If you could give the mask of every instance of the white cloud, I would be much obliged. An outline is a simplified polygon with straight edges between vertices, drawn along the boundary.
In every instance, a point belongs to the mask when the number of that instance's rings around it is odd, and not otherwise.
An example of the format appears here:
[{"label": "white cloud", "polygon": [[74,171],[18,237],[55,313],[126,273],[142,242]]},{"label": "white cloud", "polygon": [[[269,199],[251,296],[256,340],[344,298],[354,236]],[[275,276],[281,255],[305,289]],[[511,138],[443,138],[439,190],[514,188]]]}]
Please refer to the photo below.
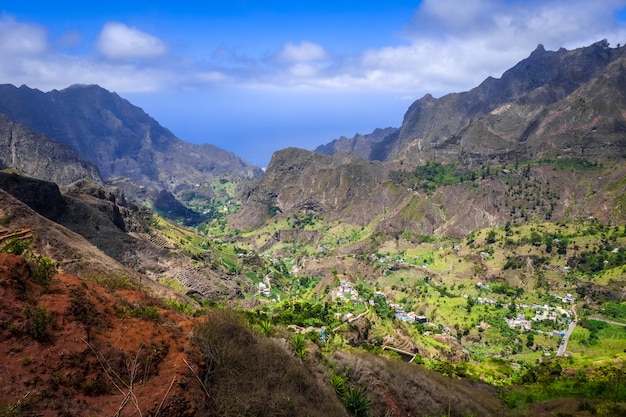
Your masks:
[{"label": "white cloud", "polygon": [[255,87],[276,88],[325,89],[348,93],[365,90],[419,96],[427,92],[437,95],[471,89],[489,76],[499,77],[505,71],[526,57],[541,43],[549,50],[582,47],[605,38],[614,44],[626,41],[626,25],[615,17],[614,12],[626,6],[626,0],[609,0],[601,2],[591,2],[587,0],[447,0],[424,0],[416,11],[411,25],[400,32],[405,39],[404,44],[368,49],[352,56],[330,55],[321,45],[305,41],[298,44],[287,43],[274,56],[269,65],[260,65],[251,72],[241,71],[239,84]]},{"label": "white cloud", "polygon": [[22,56],[36,55],[45,52],[48,46],[47,41],[47,31],[45,27],[38,25],[15,22],[15,18],[5,15],[0,18],[0,55],[4,57],[17,55]]},{"label": "white cloud", "polygon": [[298,44],[288,43],[284,45],[282,49],[278,52],[276,56],[280,61],[291,62],[302,62],[319,61],[327,59],[329,56],[322,46],[318,45],[318,44],[306,41],[303,41]]},{"label": "white cloud", "polygon": [[[418,91],[438,94],[469,89],[489,76],[499,77],[504,71],[529,55],[539,43],[552,50],[585,46],[605,38],[614,43],[618,43],[626,38],[626,27],[615,19],[613,14],[617,8],[626,6],[626,1],[592,2],[584,0],[539,0],[503,2],[494,0],[458,1],[424,0],[415,15],[411,27],[403,32],[410,45],[392,46],[365,51],[360,57],[361,81],[373,80],[369,88],[399,91]],[[373,78],[369,78],[372,73],[378,74]]]},{"label": "white cloud", "polygon": [[103,56],[112,60],[125,60],[139,58],[151,58],[161,56],[166,54],[168,50],[164,42],[154,36],[117,22],[110,22],[104,26],[96,42],[96,47]]},{"label": "white cloud", "polygon": [[53,42],[49,41],[46,27],[17,22],[12,17],[0,16],[0,56],[11,59],[0,59],[0,81],[27,85],[41,89],[62,88],[74,83],[96,83],[118,92],[158,91],[179,89],[196,91],[208,85],[236,86],[267,90],[322,89],[343,94],[367,91],[417,97],[429,92],[435,95],[472,88],[488,76],[498,77],[506,70],[528,56],[540,42],[549,50],[584,46],[605,38],[613,44],[626,42],[626,25],[615,17],[614,12],[626,6],[626,0],[587,1],[581,0],[423,0],[416,10],[410,25],[399,32],[404,39],[400,42],[383,47],[366,49],[348,56],[331,53],[323,45],[310,41],[286,42],[274,52],[259,56],[243,56],[236,46],[223,45],[206,57],[173,55],[164,41],[155,36],[118,22],[109,22],[103,26],[93,45],[95,50],[71,57],[58,51],[80,45],[83,34],[68,31]]}]

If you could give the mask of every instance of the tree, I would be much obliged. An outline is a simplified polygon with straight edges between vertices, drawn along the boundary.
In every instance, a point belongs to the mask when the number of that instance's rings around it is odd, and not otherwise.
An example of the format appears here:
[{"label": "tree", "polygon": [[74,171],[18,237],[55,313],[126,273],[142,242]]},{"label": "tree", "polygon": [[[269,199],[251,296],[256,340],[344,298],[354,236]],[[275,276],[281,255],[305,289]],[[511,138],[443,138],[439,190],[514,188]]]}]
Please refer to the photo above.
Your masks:
[{"label": "tree", "polygon": [[466,308],[468,313],[471,313],[476,301],[473,297],[469,296],[467,299],[467,304]]},{"label": "tree", "polygon": [[508,316],[511,318],[515,317],[517,310],[517,306],[514,298],[509,304],[508,309]]}]

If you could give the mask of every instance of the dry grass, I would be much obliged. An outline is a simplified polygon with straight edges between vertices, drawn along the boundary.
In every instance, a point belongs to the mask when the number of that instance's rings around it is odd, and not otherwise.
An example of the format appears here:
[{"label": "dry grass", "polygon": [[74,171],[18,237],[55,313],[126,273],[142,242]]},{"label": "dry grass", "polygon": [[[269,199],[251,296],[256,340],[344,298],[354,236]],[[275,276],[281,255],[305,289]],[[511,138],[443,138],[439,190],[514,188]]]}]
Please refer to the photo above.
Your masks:
[{"label": "dry grass", "polygon": [[372,396],[371,414],[377,416],[435,416],[448,415],[448,408],[450,405],[451,416],[462,417],[470,415],[479,416],[507,416],[508,411],[503,403],[499,400],[495,389],[483,383],[446,377],[421,366],[370,354],[339,351],[332,354],[331,361],[339,372],[344,372],[348,378],[349,383],[366,388],[368,395]]},{"label": "dry grass", "polygon": [[345,410],[328,386],[320,383],[315,379],[307,363],[302,363],[276,341],[256,335],[248,327],[236,313],[225,311],[209,311],[204,322],[195,328],[193,338],[203,351],[205,364],[200,374],[209,396],[204,412],[209,416],[346,416]]}]

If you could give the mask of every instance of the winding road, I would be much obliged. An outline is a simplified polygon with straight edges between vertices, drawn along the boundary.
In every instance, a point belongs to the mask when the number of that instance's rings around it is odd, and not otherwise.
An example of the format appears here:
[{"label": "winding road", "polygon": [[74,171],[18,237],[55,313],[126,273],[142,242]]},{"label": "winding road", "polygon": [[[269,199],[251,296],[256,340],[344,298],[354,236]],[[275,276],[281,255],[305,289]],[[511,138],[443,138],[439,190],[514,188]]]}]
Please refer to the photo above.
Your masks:
[{"label": "winding road", "polygon": [[559,357],[563,356],[567,348],[567,345],[569,341],[570,337],[574,330],[576,326],[578,319],[576,311],[574,306],[572,306],[572,311],[574,316],[574,320],[570,323],[560,344],[557,351],[556,356]]}]

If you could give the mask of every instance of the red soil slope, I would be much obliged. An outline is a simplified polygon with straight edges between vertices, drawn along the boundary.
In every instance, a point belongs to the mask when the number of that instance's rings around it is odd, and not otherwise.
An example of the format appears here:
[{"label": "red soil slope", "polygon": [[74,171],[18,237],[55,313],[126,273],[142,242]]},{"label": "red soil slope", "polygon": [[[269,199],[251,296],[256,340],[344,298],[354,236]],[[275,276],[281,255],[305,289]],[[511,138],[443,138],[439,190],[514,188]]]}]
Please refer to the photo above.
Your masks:
[{"label": "red soil slope", "polygon": [[176,416],[192,415],[204,398],[204,393],[195,376],[199,353],[191,344],[188,335],[192,328],[192,321],[160,306],[158,301],[141,292],[132,290],[113,291],[66,274],[56,274],[48,288],[38,284],[31,274],[28,264],[22,257],[0,254],[0,410],[19,410],[25,415],[35,414],[45,416],[67,415]]}]

